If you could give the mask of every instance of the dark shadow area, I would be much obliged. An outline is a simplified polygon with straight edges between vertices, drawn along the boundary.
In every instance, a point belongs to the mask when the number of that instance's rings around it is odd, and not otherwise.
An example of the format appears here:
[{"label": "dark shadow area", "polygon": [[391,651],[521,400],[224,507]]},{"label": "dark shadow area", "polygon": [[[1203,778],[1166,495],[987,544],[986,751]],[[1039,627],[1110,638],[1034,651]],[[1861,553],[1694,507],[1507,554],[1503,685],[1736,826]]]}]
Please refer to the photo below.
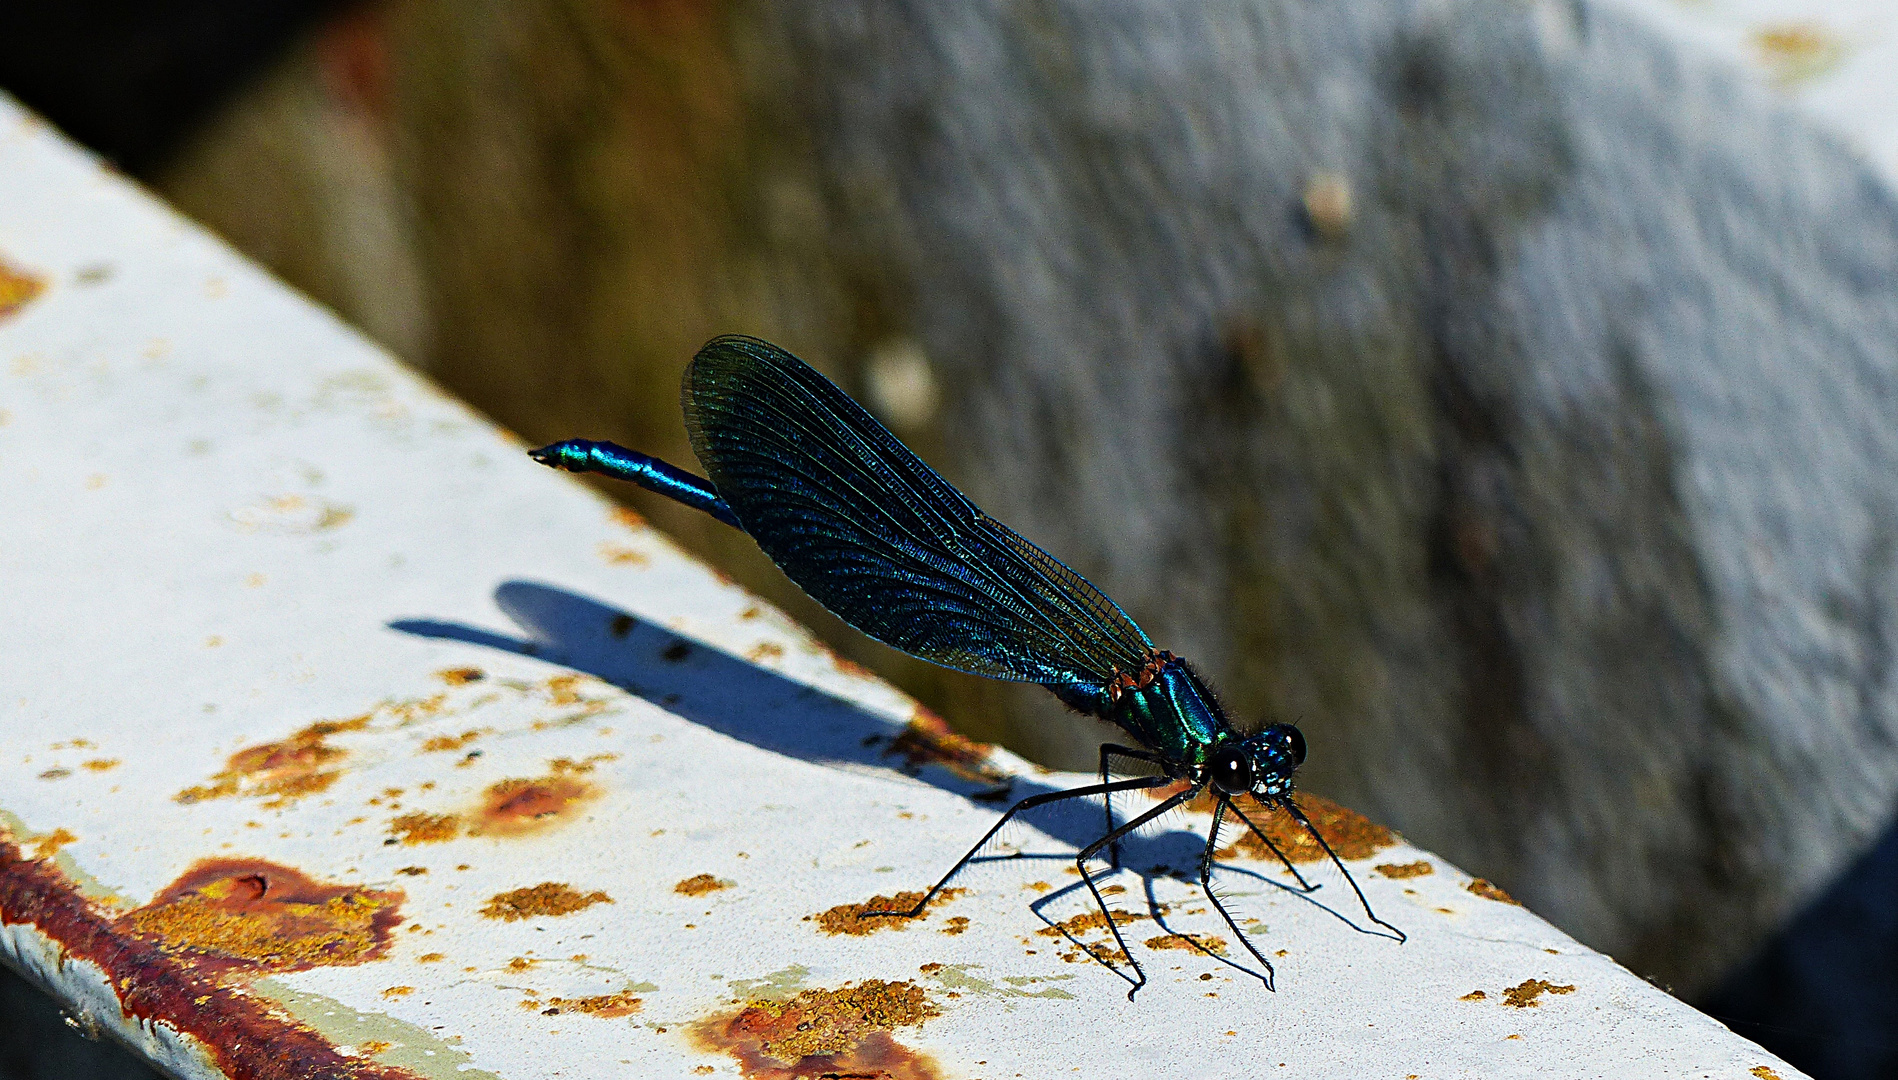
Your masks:
[{"label": "dark shadow area", "polygon": [[78,140],[134,174],[149,174],[220,106],[284,52],[299,33],[319,19],[347,7],[351,0],[253,0],[239,5],[219,0],[177,0],[156,4],[131,4],[101,0],[65,0],[55,4],[8,4],[0,37],[0,85]]},{"label": "dark shadow area", "polygon": [[146,1063],[112,1042],[90,1040],[67,1024],[57,1003],[11,970],[0,965],[0,1080],[158,1080],[158,1074]]},{"label": "dark shadow area", "polygon": [[[420,619],[396,620],[390,628],[421,637],[459,641],[540,659],[597,677],[685,719],[766,750],[807,761],[863,767],[896,768],[931,785],[999,810],[1026,797],[1062,790],[1027,777],[986,774],[959,762],[943,763],[926,743],[895,736],[888,722],[850,703],[595,600],[542,584],[512,580],[496,589],[495,602],[522,630],[519,637],[462,624]],[[1145,879],[1161,876],[1193,881],[1206,837],[1195,831],[1166,827],[1163,821],[1122,841],[1122,865]],[[1070,847],[1068,852],[1008,851],[976,858],[970,868],[1010,859],[1049,859],[1071,866],[1074,853],[1105,832],[1098,801],[1078,799],[1045,807],[1016,820]],[[1300,892],[1263,875],[1221,863],[1220,874],[1239,874],[1302,896]],[[1306,898],[1356,929],[1354,919],[1311,897]],[[903,888],[925,888],[930,881],[901,882]],[[1124,815],[1134,807],[1116,805]]]},{"label": "dark shadow area", "polygon": [[1881,840],[1815,901],[1792,920],[1754,958],[1732,973],[1701,1007],[1737,1033],[1761,1044],[1818,1080],[1890,1080],[1898,1076],[1898,1031],[1891,1024],[1898,1011],[1898,823],[1893,823]]}]

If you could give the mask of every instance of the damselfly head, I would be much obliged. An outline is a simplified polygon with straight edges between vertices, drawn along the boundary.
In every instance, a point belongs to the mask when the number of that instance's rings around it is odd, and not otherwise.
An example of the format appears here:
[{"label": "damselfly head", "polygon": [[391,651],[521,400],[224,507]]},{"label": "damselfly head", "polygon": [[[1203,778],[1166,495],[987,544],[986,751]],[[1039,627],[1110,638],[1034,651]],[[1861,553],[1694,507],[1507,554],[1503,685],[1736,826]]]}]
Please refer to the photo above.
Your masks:
[{"label": "damselfly head", "polygon": [[1297,728],[1286,724],[1276,724],[1246,739],[1227,743],[1214,752],[1209,762],[1212,784],[1221,792],[1230,795],[1248,792],[1261,799],[1283,797],[1291,792],[1293,774],[1305,759],[1306,749],[1304,738]]}]

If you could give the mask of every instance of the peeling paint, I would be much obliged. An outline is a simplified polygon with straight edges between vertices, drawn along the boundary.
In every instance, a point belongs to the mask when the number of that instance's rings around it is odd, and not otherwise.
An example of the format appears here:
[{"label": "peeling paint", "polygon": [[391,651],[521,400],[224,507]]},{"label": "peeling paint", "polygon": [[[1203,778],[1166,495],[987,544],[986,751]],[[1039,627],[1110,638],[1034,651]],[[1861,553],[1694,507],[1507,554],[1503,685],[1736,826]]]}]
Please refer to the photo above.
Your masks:
[{"label": "peeling paint", "polygon": [[284,740],[244,748],[231,755],[224,769],[214,775],[210,784],[188,787],[173,797],[178,802],[187,805],[212,799],[233,796],[266,797],[266,806],[282,806],[299,797],[326,791],[342,774],[337,766],[348,752],[327,743],[330,735],[367,728],[372,716],[366,714],[346,720],[324,720],[309,725]]},{"label": "peeling paint", "polygon": [[1502,888],[1483,878],[1475,878],[1465,886],[1466,891],[1483,898],[1498,902],[1517,906],[1521,906],[1520,902],[1516,900]]},{"label": "peeling paint", "polygon": [[490,786],[485,793],[483,803],[469,827],[470,836],[520,836],[551,828],[570,818],[577,809],[598,796],[598,788],[557,767],[552,774],[539,778],[502,780]]},{"label": "peeling paint", "polygon": [[0,259],[0,321],[16,314],[31,301],[42,293],[46,287],[44,279],[11,266],[4,259]]},{"label": "peeling paint", "polygon": [[1577,989],[1574,985],[1555,985],[1545,980],[1532,978],[1505,990],[1503,1004],[1508,1007],[1517,1008],[1525,1008],[1538,1007],[1537,999],[1545,993],[1557,995],[1564,995],[1572,993]]},{"label": "peeling paint", "polygon": [[730,881],[719,879],[708,873],[702,873],[677,882],[673,888],[676,893],[689,896],[699,896],[733,887],[734,883]]},{"label": "peeling paint", "polygon": [[480,911],[482,917],[511,922],[538,917],[567,915],[601,903],[614,903],[603,890],[584,894],[564,883],[544,882],[535,886],[508,891],[491,897]]},{"label": "peeling paint", "polygon": [[[1293,799],[1342,860],[1366,859],[1400,843],[1394,831],[1328,799],[1302,791]],[[1296,820],[1282,810],[1260,806],[1245,795],[1245,812],[1268,836],[1289,861],[1296,863],[1320,862],[1328,858],[1322,847]],[[1217,852],[1222,860],[1241,853],[1252,859],[1276,861],[1276,856],[1241,822],[1231,834],[1222,829],[1222,835],[1236,835],[1233,844]],[[1210,812],[1212,808],[1210,797],[1202,796],[1193,803],[1194,808]]]},{"label": "peeling paint", "polygon": [[[195,959],[182,959],[159,941],[128,932],[113,917],[85,899],[48,861],[29,859],[12,841],[0,841],[0,926],[29,928],[58,946],[60,968],[81,960],[101,970],[118,1002],[121,1017],[96,1017],[97,1022],[115,1024],[130,1020],[129,1031],[113,1026],[115,1036],[136,1044],[153,1042],[166,1029],[176,1033],[228,1077],[258,1080],[412,1080],[414,1072],[346,1056],[312,1030],[285,1017],[220,978]],[[272,1053],[260,1055],[245,1052],[248,1045],[270,1045]]]},{"label": "peeling paint", "polygon": [[117,918],[116,925],[126,933],[157,943],[167,954],[189,959],[202,970],[297,971],[315,967],[366,963],[387,955],[392,928],[400,922],[401,893],[317,882],[295,869],[253,859],[203,859],[146,904]]},{"label": "peeling paint", "polygon": [[743,1075],[754,1080],[811,1080],[822,1077],[873,1077],[894,1080],[938,1080],[941,1074],[932,1059],[897,1042],[891,1034],[896,1028],[917,1026],[940,1012],[914,983],[867,980],[859,985],[832,990],[805,990],[787,1001],[751,1000],[735,1012],[725,1012],[704,1019],[691,1028],[692,1039],[703,1049],[724,1052],[736,1059]]},{"label": "peeling paint", "polygon": [[805,917],[804,921],[815,921],[823,932],[834,935],[864,936],[885,929],[905,929],[911,924],[927,918],[943,904],[963,894],[967,890],[951,887],[939,892],[929,908],[920,916],[913,918],[903,915],[866,915],[867,911],[906,911],[921,902],[925,894],[921,891],[904,891],[891,896],[877,895],[865,901],[838,905],[816,914]]}]

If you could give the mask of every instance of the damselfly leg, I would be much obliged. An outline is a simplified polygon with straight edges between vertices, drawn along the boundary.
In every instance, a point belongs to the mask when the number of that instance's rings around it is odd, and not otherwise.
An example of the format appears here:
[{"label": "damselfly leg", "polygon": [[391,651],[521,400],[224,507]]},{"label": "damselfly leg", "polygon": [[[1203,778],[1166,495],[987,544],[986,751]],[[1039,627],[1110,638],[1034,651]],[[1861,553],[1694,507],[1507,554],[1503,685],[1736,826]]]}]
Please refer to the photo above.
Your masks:
[{"label": "damselfly leg", "polygon": [[[1103,784],[1110,782],[1110,757],[1118,757],[1160,766],[1164,772],[1167,766],[1164,758],[1153,752],[1107,743],[1100,746],[1100,779]],[[1105,833],[1111,834],[1116,827],[1111,806],[1111,793],[1102,795],[1105,820]],[[1120,865],[1119,844],[1117,840],[1109,845],[1109,861],[1111,868],[1118,869]]]},{"label": "damselfly leg", "polygon": [[1001,829],[1020,812],[1056,802],[1095,795],[1109,795],[1115,792],[1139,790],[1159,786],[1169,782],[1167,777],[1142,777],[1028,796],[1010,807],[1002,816],[925,894],[913,907],[905,911],[866,911],[864,917],[898,917],[913,918],[919,916],[930,902],[981,852]]}]

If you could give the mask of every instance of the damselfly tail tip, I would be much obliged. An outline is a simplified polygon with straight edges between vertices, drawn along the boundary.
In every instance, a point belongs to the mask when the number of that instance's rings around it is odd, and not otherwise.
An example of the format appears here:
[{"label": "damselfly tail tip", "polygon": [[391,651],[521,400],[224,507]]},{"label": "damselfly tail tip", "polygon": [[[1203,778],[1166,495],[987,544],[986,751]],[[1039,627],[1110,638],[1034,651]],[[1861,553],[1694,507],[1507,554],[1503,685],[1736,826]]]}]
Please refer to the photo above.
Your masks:
[{"label": "damselfly tail tip", "polygon": [[565,440],[527,451],[528,456],[538,463],[552,468],[574,471],[573,466],[577,461],[584,460],[584,440]]}]

